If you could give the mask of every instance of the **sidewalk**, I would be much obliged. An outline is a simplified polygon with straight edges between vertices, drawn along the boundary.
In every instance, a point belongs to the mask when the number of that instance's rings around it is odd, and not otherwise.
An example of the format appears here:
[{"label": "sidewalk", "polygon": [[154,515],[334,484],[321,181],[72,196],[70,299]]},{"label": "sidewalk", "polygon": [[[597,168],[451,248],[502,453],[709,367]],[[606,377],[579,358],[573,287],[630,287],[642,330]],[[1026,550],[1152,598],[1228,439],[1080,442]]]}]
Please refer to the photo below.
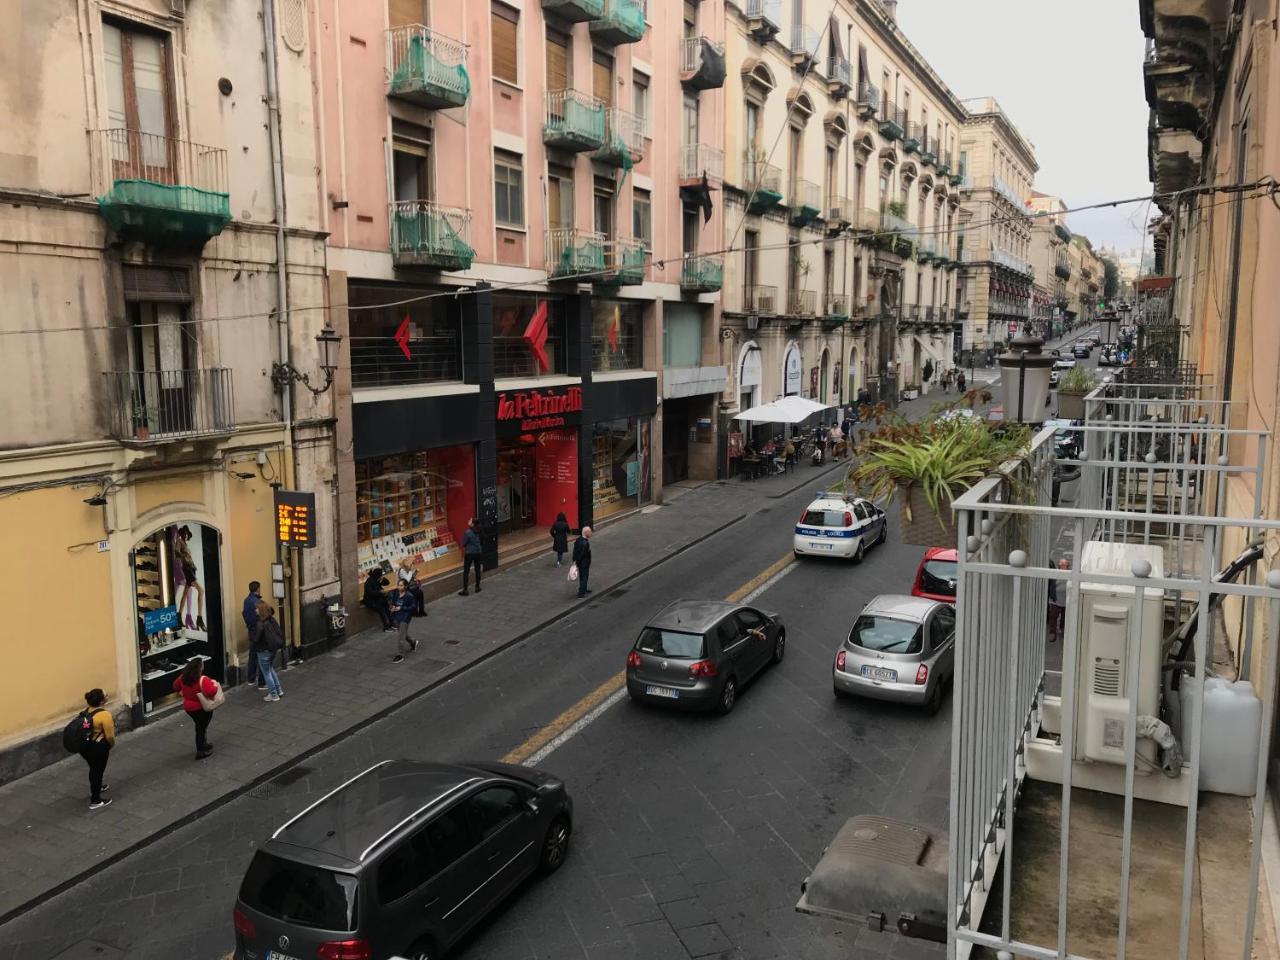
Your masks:
[{"label": "sidewalk", "polygon": [[[280,774],[285,769],[499,652],[535,634],[577,608],[572,586],[540,557],[485,578],[484,617],[476,617],[476,601],[451,594],[429,605],[430,618],[414,622],[420,648],[403,665],[391,664],[395,636],[375,628],[350,637],[341,648],[284,673],[285,699],[268,707],[254,688],[231,688],[209,731],[217,750],[207,761],[195,762],[191,723],[181,712],[120,737],[106,775],[115,802],[104,810],[88,811],[86,765],[74,755],[0,788],[0,847],[5,853],[5,870],[0,872],[0,924],[79,880]],[[801,464],[794,472],[747,483],[734,480],[683,490],[668,505],[650,508],[601,528],[595,536],[598,557],[592,580],[597,598],[780,498],[809,485],[815,490],[842,477],[846,462],[816,468]],[[899,406],[908,417],[921,415],[944,397],[940,392]]]}]

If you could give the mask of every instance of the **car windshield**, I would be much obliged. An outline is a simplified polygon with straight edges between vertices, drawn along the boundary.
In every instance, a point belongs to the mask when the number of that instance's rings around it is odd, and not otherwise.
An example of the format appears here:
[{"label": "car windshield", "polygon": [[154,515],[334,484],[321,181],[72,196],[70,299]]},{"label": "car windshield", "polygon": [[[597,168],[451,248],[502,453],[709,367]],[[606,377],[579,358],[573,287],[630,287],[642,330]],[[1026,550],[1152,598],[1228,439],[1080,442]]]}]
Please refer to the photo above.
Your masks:
[{"label": "car windshield", "polygon": [[956,596],[957,570],[958,565],[956,561],[930,560],[924,564],[921,574],[921,588],[925,593],[952,597]]},{"label": "car windshield", "polygon": [[260,851],[254,857],[242,883],[239,898],[250,908],[280,920],[304,926],[336,931],[356,930],[357,880],[354,876],[288,860]]},{"label": "car windshield", "polygon": [[638,651],[656,656],[678,659],[701,659],[704,655],[704,637],[700,634],[696,634],[645,627],[635,647]]},{"label": "car windshield", "polygon": [[844,527],[844,511],[836,511],[807,509],[802,520],[803,525],[823,527]]},{"label": "car windshield", "polygon": [[921,624],[887,617],[863,614],[856,621],[849,638],[851,644],[867,649],[887,653],[919,653],[922,649],[922,633]]}]

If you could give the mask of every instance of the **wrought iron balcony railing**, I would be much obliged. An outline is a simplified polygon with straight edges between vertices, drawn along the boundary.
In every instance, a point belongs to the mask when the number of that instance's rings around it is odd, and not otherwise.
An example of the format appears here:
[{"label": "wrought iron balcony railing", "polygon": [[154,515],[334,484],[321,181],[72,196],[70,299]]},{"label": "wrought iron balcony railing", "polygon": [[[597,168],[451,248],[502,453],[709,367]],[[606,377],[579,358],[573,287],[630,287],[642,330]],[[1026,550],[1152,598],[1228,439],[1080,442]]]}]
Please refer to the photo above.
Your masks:
[{"label": "wrought iron balcony railing", "polygon": [[471,89],[470,78],[466,68],[467,46],[459,41],[435,32],[420,23],[391,28],[386,31],[386,72],[387,94],[427,108],[435,109],[459,107],[466,103]]},{"label": "wrought iron balcony railing", "polygon": [[228,368],[196,369],[103,372],[108,399],[110,437],[122,442],[134,444],[154,444],[194,438],[227,435],[235,431],[232,370]]}]

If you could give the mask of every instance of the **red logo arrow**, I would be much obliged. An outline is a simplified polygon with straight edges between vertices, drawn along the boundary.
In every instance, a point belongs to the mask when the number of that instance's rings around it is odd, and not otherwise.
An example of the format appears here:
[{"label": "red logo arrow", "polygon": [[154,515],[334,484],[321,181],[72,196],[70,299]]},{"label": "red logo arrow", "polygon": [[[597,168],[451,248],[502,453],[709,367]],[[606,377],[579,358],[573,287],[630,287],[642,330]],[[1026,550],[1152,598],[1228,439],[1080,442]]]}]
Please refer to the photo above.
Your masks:
[{"label": "red logo arrow", "polygon": [[407,314],[394,335],[394,340],[400,347],[406,359],[412,359],[408,343],[410,338],[409,334],[410,318]]}]

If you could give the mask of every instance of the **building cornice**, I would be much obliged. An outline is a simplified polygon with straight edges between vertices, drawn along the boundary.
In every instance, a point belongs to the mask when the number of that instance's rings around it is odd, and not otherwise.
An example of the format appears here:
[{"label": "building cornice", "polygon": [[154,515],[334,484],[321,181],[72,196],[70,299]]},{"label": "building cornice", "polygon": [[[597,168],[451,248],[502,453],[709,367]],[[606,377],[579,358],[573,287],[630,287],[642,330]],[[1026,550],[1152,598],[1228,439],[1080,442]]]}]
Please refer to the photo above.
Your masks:
[{"label": "building cornice", "polygon": [[852,0],[855,9],[880,38],[892,47],[901,56],[910,61],[917,71],[917,82],[921,82],[940,100],[951,109],[960,122],[964,122],[969,115],[961,100],[945,83],[919,51],[909,41],[894,21],[886,15],[875,0]]},{"label": "building cornice", "polygon": [[968,114],[964,122],[965,126],[976,126],[988,123],[992,123],[1001,129],[1005,136],[1006,141],[1013,145],[1019,152],[1033,174],[1039,170],[1034,150],[1029,143],[1001,110],[1000,111]]}]

